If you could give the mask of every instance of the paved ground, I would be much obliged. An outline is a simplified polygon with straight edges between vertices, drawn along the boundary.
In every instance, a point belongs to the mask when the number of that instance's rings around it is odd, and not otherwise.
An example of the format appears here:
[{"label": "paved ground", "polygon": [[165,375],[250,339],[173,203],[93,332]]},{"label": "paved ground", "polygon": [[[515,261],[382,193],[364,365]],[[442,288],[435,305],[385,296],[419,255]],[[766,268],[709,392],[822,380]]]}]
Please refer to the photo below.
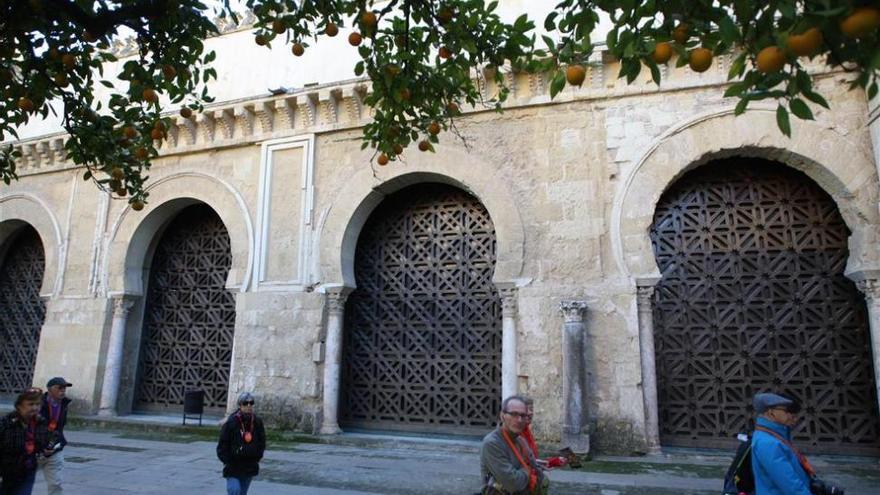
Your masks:
[{"label": "paved ground", "polygon": [[[479,491],[479,463],[476,443],[467,441],[392,439],[367,435],[349,435],[333,444],[305,443],[301,441],[271,441],[269,450],[262,464],[262,473],[252,486],[251,494],[291,495],[295,494],[322,495],[410,494],[469,495]],[[161,431],[158,427],[125,431],[93,422],[68,433],[71,444],[67,447],[66,495],[152,494],[173,495],[224,494],[225,488],[214,452],[216,427],[206,427],[198,431],[176,432]],[[604,457],[587,463],[584,471],[556,470],[551,473],[554,495],[707,494],[717,495],[720,491],[720,480],[728,460],[718,453],[679,452],[661,457],[622,458]],[[818,468],[846,486],[848,495],[878,494],[876,487],[880,485],[880,460],[863,458],[824,458],[817,460]],[[39,474],[35,495],[46,493],[42,478]]]}]

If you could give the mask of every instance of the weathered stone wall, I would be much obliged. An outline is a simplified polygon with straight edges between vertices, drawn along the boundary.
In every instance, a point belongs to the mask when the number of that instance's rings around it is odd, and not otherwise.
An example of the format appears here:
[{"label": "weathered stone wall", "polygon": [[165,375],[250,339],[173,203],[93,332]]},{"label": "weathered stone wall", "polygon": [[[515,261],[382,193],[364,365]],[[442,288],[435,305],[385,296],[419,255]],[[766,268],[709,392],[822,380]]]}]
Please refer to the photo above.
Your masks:
[{"label": "weathered stone wall", "polygon": [[[20,218],[36,225],[47,246],[47,274],[61,281],[43,284],[49,309],[37,363],[37,379],[63,373],[77,385],[70,392],[84,410],[95,410],[100,395],[111,316],[107,296],[126,294],[142,301],[149,259],[162,227],[183,207],[199,200],[213,206],[225,223],[232,239],[233,265],[226,285],[236,293],[236,329],[229,400],[245,389],[258,393],[264,413],[286,427],[312,431],[320,421],[327,288],[354,284],[352,262],[358,231],[383,196],[416,181],[442,181],[464,188],[479,197],[492,215],[498,237],[497,283],[517,286],[518,380],[520,391],[536,397],[536,432],[544,441],[558,441],[561,433],[562,299],[587,300],[588,415],[594,429],[593,445],[609,453],[645,450],[645,422],[635,281],[657,275],[647,231],[657,198],[686,169],[715,157],[738,154],[778,159],[809,174],[833,195],[852,230],[850,272],[880,267],[877,172],[864,94],[848,91],[838,75],[824,77],[819,86],[833,109],[816,111],[816,123],[795,122],[793,139],[782,138],[764,104],[736,119],[729,113],[735,102],[722,98],[723,59],[715,73],[697,77],[686,71],[673,72],[667,89],[659,92],[647,86],[623,87],[613,78],[614,64],[593,70],[584,90],[567,90],[555,103],[547,103],[542,80],[518,75],[514,101],[505,113],[472,112],[457,120],[466,144],[445,133],[436,153],[405,152],[404,160],[381,168],[371,165],[371,152],[360,150],[359,125],[368,117],[358,103],[358,91],[323,89],[313,95],[242,104],[238,110],[214,110],[210,121],[180,122],[177,136],[151,170],[150,205],[141,213],[132,212],[122,201],[109,201],[62,164],[47,164],[0,192],[0,220]],[[141,302],[130,314],[127,326],[120,405],[131,404],[143,311]],[[18,192],[38,197],[48,215],[30,215]]]}]

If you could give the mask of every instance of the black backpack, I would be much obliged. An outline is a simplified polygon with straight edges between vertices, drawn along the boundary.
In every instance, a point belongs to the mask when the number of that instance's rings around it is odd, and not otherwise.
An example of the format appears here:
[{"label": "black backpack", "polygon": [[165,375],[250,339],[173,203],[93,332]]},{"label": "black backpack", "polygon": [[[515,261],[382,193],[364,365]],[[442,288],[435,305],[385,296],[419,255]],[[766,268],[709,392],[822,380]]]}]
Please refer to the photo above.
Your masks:
[{"label": "black backpack", "polygon": [[753,495],[755,491],[755,483],[751,455],[752,448],[750,435],[740,434],[738,436],[740,443],[725,476],[723,495],[738,495],[742,493],[749,495]]}]

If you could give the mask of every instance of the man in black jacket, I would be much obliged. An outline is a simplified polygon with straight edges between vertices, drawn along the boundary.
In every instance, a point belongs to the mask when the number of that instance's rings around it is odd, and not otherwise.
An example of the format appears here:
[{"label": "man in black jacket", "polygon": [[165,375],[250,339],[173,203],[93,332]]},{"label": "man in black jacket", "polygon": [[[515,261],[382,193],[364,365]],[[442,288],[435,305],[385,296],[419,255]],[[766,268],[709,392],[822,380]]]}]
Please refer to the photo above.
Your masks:
[{"label": "man in black jacket", "polygon": [[253,477],[259,473],[259,462],[263,456],[266,444],[265,431],[262,421],[254,414],[254,398],[252,394],[245,392],[238,397],[239,409],[227,418],[222,427],[217,448],[217,456],[224,464],[223,477],[227,479],[227,495],[247,495],[248,489]]},{"label": "man in black jacket", "polygon": [[30,495],[34,484],[38,456],[53,454],[49,444],[49,437],[44,418],[40,417],[39,412],[42,390],[37,388],[30,388],[19,394],[15,402],[15,410],[0,420],[0,476],[3,480],[0,484],[0,495]]},{"label": "man in black jacket", "polygon": [[42,470],[47,483],[48,495],[59,495],[63,494],[62,479],[64,464],[64,455],[62,451],[67,442],[64,435],[64,427],[66,423],[68,408],[71,400],[66,397],[66,389],[73,385],[61,377],[54,377],[47,382],[47,391],[43,396],[40,414],[46,421],[51,443],[56,446],[53,453],[48,456],[40,457],[39,466]]}]

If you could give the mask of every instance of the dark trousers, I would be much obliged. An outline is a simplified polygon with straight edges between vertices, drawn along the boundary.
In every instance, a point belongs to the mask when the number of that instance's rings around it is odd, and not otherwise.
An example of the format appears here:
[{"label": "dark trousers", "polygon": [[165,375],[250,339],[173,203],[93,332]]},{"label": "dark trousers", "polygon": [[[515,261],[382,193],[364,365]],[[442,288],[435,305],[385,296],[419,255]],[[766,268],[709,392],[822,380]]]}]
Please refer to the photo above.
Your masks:
[{"label": "dark trousers", "polygon": [[35,480],[35,470],[29,470],[23,477],[9,478],[4,477],[0,486],[0,495],[31,495]]}]

